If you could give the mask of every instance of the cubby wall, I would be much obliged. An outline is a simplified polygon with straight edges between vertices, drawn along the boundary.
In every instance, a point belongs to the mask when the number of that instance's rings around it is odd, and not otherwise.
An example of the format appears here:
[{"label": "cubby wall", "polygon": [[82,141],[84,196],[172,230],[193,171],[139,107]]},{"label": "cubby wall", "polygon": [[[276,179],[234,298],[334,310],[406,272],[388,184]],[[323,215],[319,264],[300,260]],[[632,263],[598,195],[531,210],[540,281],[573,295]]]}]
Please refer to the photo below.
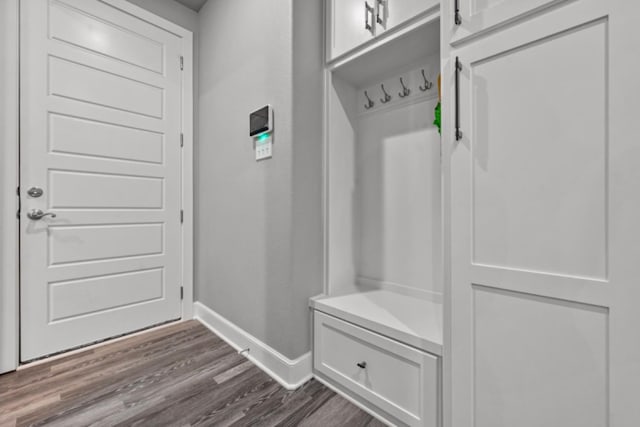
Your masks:
[{"label": "cubby wall", "polygon": [[437,97],[428,97],[413,103],[390,107],[381,111],[361,115],[358,120],[358,131],[356,165],[356,180],[359,185],[358,209],[359,227],[358,283],[380,284],[385,283],[439,294],[443,290],[436,276],[439,263],[440,173],[440,137],[433,123],[433,114],[437,101]]},{"label": "cubby wall", "polygon": [[[438,24],[431,24],[374,52],[329,71],[328,100],[328,179],[328,293],[332,295],[346,294],[372,288],[385,288],[412,295],[440,300],[442,292],[441,267],[441,201],[440,136],[433,120],[438,98],[437,77],[440,69]],[[385,103],[382,85],[391,98]],[[410,92],[405,96],[400,78]]]}]

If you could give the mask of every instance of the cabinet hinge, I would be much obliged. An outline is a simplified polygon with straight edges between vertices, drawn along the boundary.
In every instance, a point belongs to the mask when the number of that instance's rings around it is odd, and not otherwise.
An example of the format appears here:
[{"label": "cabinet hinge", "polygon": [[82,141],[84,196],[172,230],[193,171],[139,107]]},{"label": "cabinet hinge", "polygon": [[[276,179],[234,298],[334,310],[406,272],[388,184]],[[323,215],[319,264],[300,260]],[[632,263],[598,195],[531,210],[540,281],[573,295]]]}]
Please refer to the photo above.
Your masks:
[{"label": "cabinet hinge", "polygon": [[182,56],[180,56],[180,70],[183,70],[184,68],[184,57]]},{"label": "cabinet hinge", "polygon": [[184,145],[184,135],[182,132],[180,135],[180,147],[182,148]]},{"label": "cabinet hinge", "polygon": [[180,223],[183,224],[184,222],[184,210],[181,210],[180,213]]},{"label": "cabinet hinge", "polygon": [[180,299],[183,300],[184,298],[184,289],[181,285],[180,290]]}]

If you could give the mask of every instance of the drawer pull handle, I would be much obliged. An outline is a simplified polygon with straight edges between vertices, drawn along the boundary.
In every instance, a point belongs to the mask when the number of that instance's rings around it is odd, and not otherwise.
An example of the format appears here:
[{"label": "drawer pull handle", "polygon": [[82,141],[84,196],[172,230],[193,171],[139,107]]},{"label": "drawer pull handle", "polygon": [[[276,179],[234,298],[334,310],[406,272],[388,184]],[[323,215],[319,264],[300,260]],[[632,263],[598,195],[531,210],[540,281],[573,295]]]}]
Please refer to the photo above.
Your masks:
[{"label": "drawer pull handle", "polygon": [[362,369],[366,369],[367,363],[363,361],[364,362],[357,363],[357,366]]}]

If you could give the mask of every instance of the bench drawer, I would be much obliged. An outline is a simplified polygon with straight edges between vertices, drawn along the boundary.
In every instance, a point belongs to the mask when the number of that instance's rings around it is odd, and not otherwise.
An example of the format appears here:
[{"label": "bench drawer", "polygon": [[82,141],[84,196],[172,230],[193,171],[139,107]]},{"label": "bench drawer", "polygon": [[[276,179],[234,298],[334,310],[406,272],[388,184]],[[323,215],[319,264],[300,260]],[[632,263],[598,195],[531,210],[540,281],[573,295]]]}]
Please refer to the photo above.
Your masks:
[{"label": "bench drawer", "polygon": [[314,317],[314,367],[316,371],[365,399],[407,425],[434,427],[438,426],[440,402],[439,394],[440,382],[440,365],[439,358],[315,310]]}]

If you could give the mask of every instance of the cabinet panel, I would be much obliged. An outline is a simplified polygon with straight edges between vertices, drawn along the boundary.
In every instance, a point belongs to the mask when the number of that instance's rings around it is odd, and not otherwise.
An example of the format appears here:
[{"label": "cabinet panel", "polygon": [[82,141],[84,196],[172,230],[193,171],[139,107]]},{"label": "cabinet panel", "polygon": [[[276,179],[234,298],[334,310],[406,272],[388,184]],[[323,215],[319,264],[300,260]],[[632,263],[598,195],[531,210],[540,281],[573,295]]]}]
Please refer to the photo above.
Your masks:
[{"label": "cabinet panel", "polygon": [[328,60],[332,60],[368,42],[373,40],[419,16],[424,16],[427,11],[431,10],[435,11],[439,4],[439,0],[327,0],[328,9],[327,10]]},{"label": "cabinet panel", "polygon": [[474,392],[475,400],[475,427],[517,426],[522,427],[555,426],[598,427],[607,426],[607,323],[609,315],[607,308],[566,302],[558,299],[537,297],[517,292],[506,292],[474,285],[473,291],[474,305],[472,320],[475,331],[475,344],[472,355],[476,368]]},{"label": "cabinet panel", "polygon": [[[598,279],[606,279],[606,103],[606,20],[587,24],[487,58],[479,58],[467,67],[469,79],[462,78],[462,103],[467,135],[473,139],[474,162],[472,166],[473,198],[473,263],[555,274],[565,274]],[[570,58],[571,66],[549,67],[557,58]]]},{"label": "cabinet panel", "polygon": [[390,30],[434,7],[440,2],[437,0],[377,0],[376,9],[376,20],[378,24],[377,34],[381,34],[386,31]]},{"label": "cabinet panel", "polygon": [[[456,0],[451,0],[453,4],[451,12],[447,18],[446,25],[451,28],[451,43],[455,44],[459,43],[472,36],[509,22],[532,12],[561,3],[567,0],[520,0],[516,1],[500,0]],[[459,13],[459,25],[455,25],[455,4],[458,3]]]},{"label": "cabinet panel", "polygon": [[[356,47],[372,39],[375,32],[375,0],[330,0],[329,16],[330,52],[329,54],[331,59],[343,54]],[[366,28],[370,25],[371,29]]]}]

